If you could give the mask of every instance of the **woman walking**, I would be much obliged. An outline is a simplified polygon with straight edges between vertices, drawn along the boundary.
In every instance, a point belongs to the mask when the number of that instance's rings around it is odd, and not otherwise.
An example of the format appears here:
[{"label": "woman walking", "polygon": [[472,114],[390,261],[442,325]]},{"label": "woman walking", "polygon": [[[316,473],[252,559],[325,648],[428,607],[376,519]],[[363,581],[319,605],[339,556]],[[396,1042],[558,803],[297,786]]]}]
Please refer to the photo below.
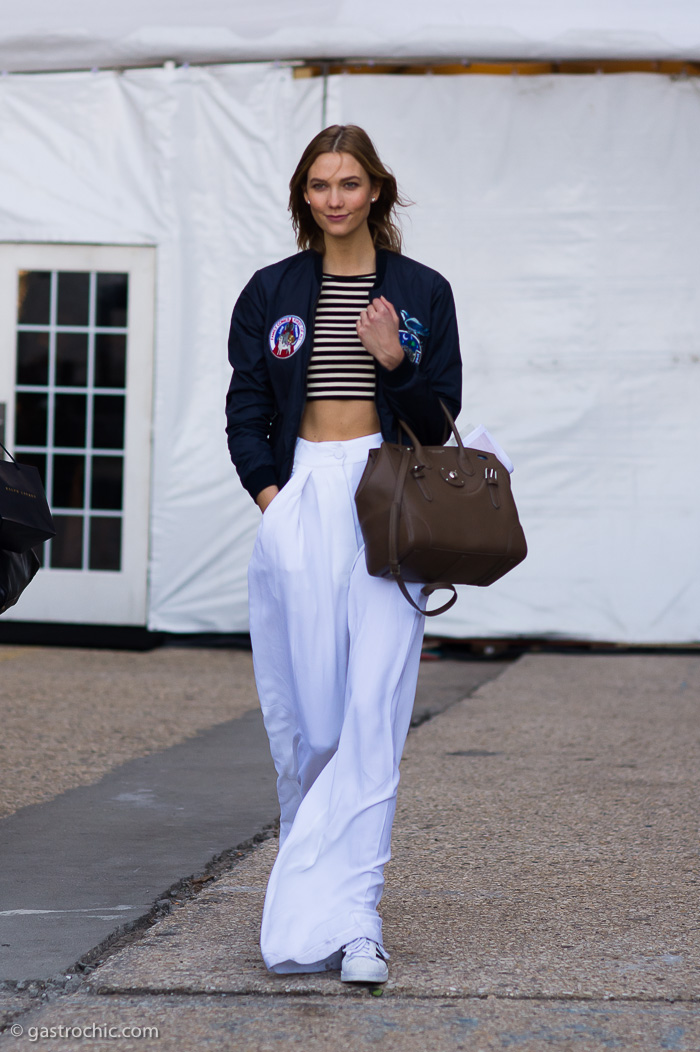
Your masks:
[{"label": "woman walking", "polygon": [[[441,398],[456,417],[461,403],[461,365],[454,305],[449,285],[438,273],[403,256],[394,212],[399,200],[397,185],[364,130],[352,125],[327,127],[307,147],[290,182],[290,207],[300,253],[255,273],[234,306],[228,353],[234,370],[227,398],[227,432],[231,456],[243,484],[263,512],[249,568],[250,629],[257,687],[276,771],[280,810],[280,849],[267,887],[260,944],[267,967],[276,972],[309,972],[342,967],[341,980],[348,982],[385,982],[388,972],[378,912],[395,808],[400,762],[414,699],[425,619],[404,600],[395,582],[368,576],[353,497],[371,449],[397,438],[397,420],[403,419],[423,443],[440,443],[445,438]],[[419,585],[410,585],[415,602],[424,603]]]}]

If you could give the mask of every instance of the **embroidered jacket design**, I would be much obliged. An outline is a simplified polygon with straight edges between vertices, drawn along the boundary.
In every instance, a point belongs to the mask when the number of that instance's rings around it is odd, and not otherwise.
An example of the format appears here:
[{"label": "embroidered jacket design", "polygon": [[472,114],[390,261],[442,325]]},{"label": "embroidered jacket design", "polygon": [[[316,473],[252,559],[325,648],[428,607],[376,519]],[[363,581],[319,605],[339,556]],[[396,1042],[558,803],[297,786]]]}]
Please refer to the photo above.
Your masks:
[{"label": "embroidered jacket design", "polygon": [[287,315],[277,320],[270,331],[269,338],[270,348],[274,356],[280,359],[288,359],[300,348],[304,341],[306,334],[306,327],[302,319],[295,315]]},{"label": "embroidered jacket design", "polygon": [[409,359],[413,364],[418,365],[422,357],[423,351],[423,341],[429,334],[429,329],[422,324],[418,319],[409,316],[407,311],[401,309],[400,314],[402,326],[399,330],[399,339]]}]

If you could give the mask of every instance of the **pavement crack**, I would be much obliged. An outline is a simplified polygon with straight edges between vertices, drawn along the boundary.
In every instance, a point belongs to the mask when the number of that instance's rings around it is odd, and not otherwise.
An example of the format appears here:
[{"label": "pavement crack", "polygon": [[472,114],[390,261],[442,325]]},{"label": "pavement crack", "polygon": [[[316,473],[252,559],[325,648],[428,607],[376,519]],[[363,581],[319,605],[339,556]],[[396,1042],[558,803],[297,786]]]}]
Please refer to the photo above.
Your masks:
[{"label": "pavement crack", "polygon": [[[506,994],[489,991],[473,991],[459,992],[440,990],[431,993],[399,990],[394,990],[388,985],[383,988],[384,994],[394,999],[420,1002],[447,1001],[493,1001],[515,1003],[541,1003],[546,1004],[571,1003],[640,1004],[659,1005],[700,1003],[700,994],[669,997],[659,997],[639,995],[609,996],[600,993],[580,994]],[[365,993],[365,988],[338,987],[334,985],[325,993],[316,988],[305,990],[272,989],[262,990],[254,986],[246,987],[209,989],[198,987],[176,987],[126,986],[105,988],[95,987],[86,987],[83,992],[92,998],[109,1000],[124,997],[147,997],[218,998],[225,997],[233,999],[243,997],[298,999],[317,997],[330,1000]]]},{"label": "pavement crack", "polygon": [[23,995],[29,998],[29,1003],[14,1011],[7,1011],[0,1027],[0,1034],[4,1033],[11,1024],[39,1006],[64,995],[71,995],[90,988],[86,986],[94,970],[113,955],[139,940],[146,931],[175,910],[196,898],[211,881],[232,870],[262,844],[278,834],[279,820],[266,825],[251,838],[213,857],[200,872],[179,880],[159,895],[148,910],[140,917],[116,928],[103,940],[81,957],[61,974],[49,979],[0,980],[0,993]]},{"label": "pavement crack", "polygon": [[196,898],[211,881],[231,871],[263,843],[278,835],[279,820],[264,826],[262,830],[249,839],[211,859],[201,872],[178,880],[156,899],[148,912],[141,917],[115,930],[103,941],[80,958],[69,971],[87,974],[114,954],[140,938],[143,933],[164,917]]}]

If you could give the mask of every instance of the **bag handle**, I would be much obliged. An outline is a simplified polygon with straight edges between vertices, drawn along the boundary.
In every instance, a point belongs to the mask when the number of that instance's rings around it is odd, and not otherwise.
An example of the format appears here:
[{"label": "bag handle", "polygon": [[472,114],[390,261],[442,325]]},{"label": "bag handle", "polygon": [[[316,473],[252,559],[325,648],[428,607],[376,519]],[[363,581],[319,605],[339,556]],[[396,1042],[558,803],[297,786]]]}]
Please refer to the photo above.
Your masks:
[{"label": "bag handle", "polygon": [[[447,603],[435,610],[427,611],[418,606],[410,595],[403,578],[398,557],[398,544],[401,502],[411,457],[407,450],[402,457],[395,488],[394,495],[390,509],[389,528],[389,559],[391,575],[398,585],[403,595],[412,607],[424,616],[436,616],[445,612],[453,606],[457,599],[457,593],[455,587],[451,584],[436,583],[424,586],[422,593],[427,596],[439,588],[449,588],[453,593]],[[401,421],[400,422],[411,438],[415,438]],[[415,445],[422,451],[420,444],[414,439]]]},{"label": "bag handle", "polygon": [[0,441],[0,447],[13,463],[17,463],[15,459],[6,447]]},{"label": "bag handle", "polygon": [[[455,422],[445,403],[438,400],[450,429],[455,438],[458,449],[458,462],[464,473],[470,476],[474,475],[475,471],[474,467],[463,443]],[[399,441],[401,436],[400,432],[403,430],[410,440],[418,458],[420,466],[426,467],[426,456],[422,445],[413,432],[403,420],[398,419],[399,429]]]}]

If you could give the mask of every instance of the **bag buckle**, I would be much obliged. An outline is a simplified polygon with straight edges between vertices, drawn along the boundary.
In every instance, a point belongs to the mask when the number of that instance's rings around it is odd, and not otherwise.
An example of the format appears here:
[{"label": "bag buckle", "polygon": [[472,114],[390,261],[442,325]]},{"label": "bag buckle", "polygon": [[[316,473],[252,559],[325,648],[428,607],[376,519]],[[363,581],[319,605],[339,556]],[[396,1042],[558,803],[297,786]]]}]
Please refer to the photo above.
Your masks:
[{"label": "bag buckle", "polygon": [[442,467],[440,471],[442,478],[449,484],[456,487],[464,487],[464,480],[456,469],[449,469],[446,467]]},{"label": "bag buckle", "polygon": [[415,479],[416,483],[424,498],[428,501],[432,501],[432,495],[427,484],[426,475],[426,470],[429,470],[429,466],[419,463],[410,469],[411,476]]},{"label": "bag buckle", "polygon": [[500,508],[500,500],[498,486],[498,476],[497,469],[493,467],[486,467],[484,470],[486,483],[489,487],[489,493],[493,507],[497,510]]}]

